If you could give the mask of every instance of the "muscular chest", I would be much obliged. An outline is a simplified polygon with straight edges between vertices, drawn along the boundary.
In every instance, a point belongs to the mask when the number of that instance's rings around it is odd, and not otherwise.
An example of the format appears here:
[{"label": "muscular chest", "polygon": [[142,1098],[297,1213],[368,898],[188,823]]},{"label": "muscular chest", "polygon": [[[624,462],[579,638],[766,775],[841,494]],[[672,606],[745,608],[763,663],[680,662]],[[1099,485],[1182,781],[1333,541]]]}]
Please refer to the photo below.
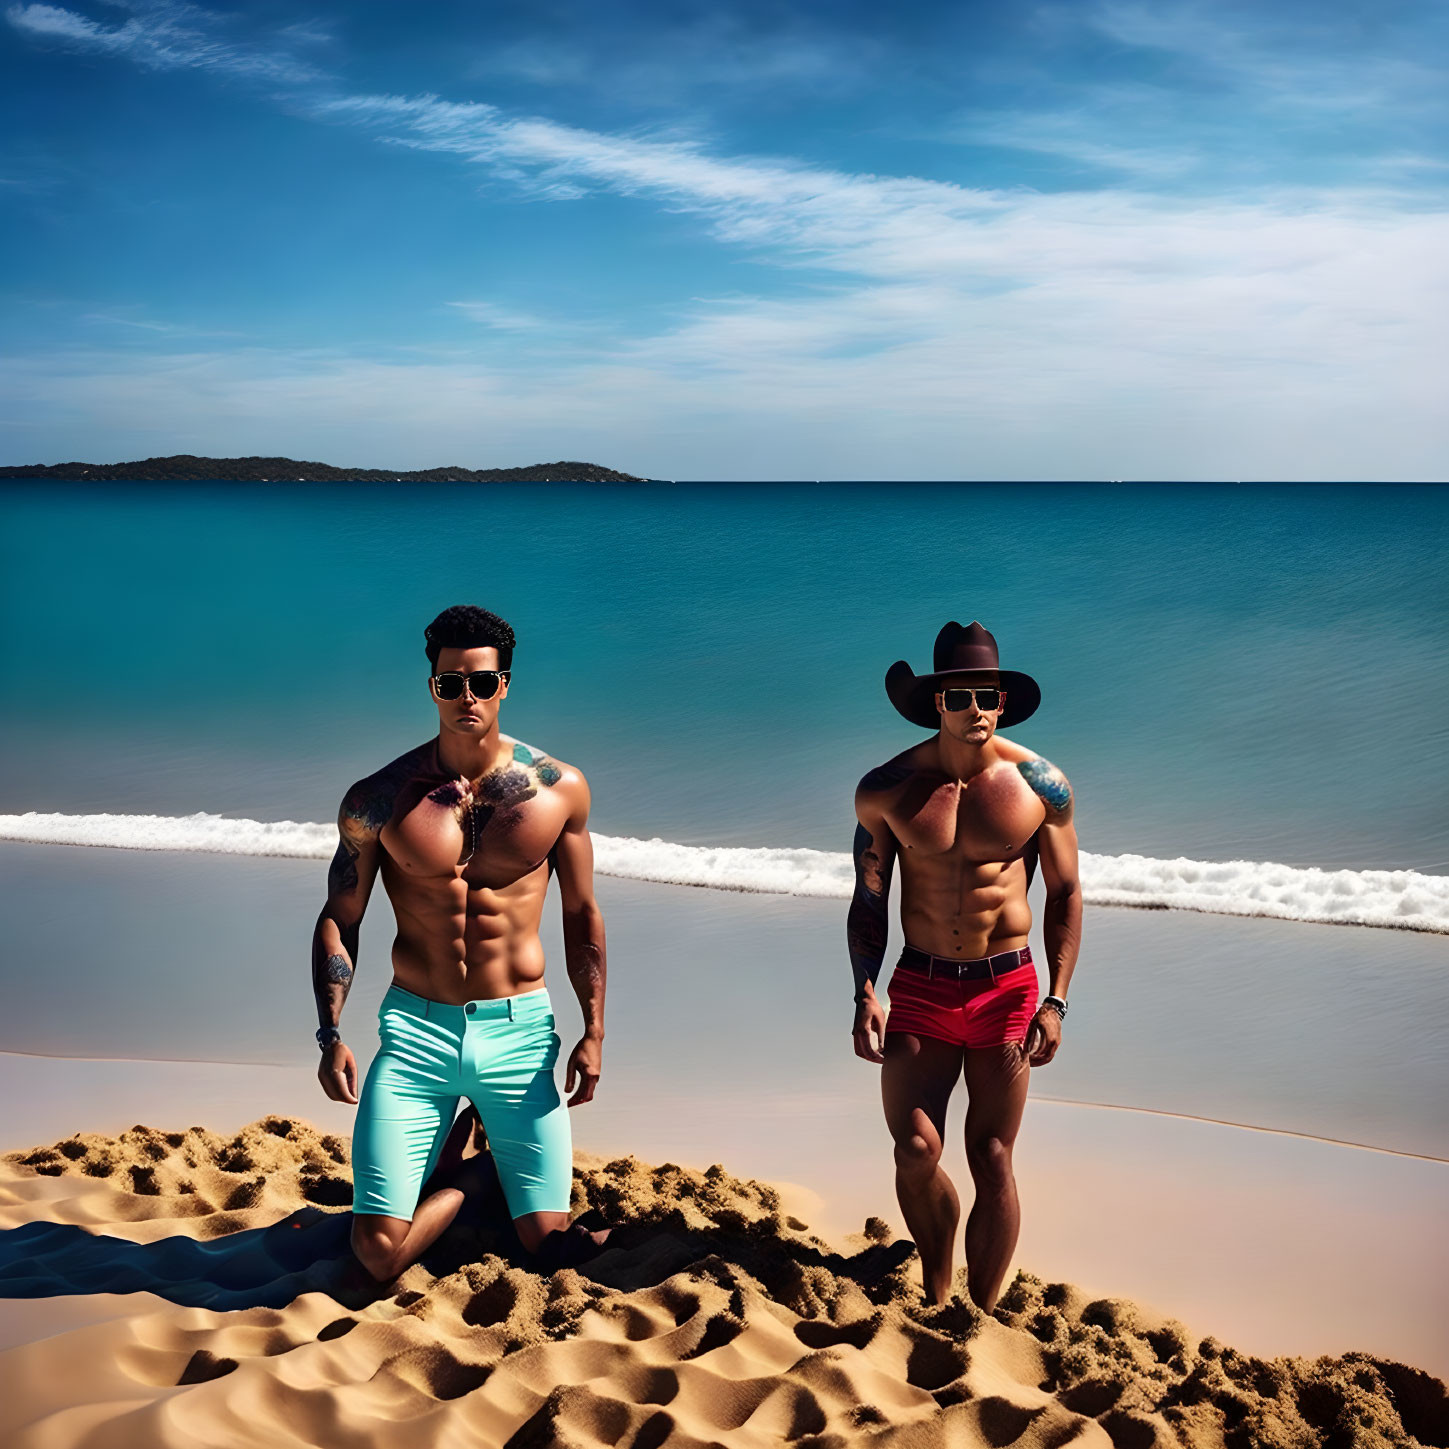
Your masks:
[{"label": "muscular chest", "polygon": [[392,819],[381,831],[381,842],[399,869],[412,877],[452,879],[460,875],[471,885],[501,888],[540,868],[564,825],[562,804],[540,789],[532,772],[519,769],[481,782],[471,802],[457,800],[450,789],[413,789],[400,798]]},{"label": "muscular chest", "polygon": [[975,862],[1003,861],[1019,855],[1044,819],[1044,808],[1013,767],[996,767],[964,783],[946,780],[932,786],[928,781],[901,801],[898,815],[891,823],[903,847],[927,855],[951,856]]}]

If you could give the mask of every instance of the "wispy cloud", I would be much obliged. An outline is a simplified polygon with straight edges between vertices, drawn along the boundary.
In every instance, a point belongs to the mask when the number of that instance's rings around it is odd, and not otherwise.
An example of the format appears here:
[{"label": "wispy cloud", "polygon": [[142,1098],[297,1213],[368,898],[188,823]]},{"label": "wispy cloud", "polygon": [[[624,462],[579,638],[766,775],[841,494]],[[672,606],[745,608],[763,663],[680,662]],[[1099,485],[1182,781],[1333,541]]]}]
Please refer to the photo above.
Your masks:
[{"label": "wispy cloud", "polygon": [[1051,112],[1015,111],[968,114],[944,131],[945,138],[977,145],[1029,152],[1060,159],[1143,186],[1188,176],[1200,169],[1201,156],[1180,134],[1162,136],[1125,127],[1114,121],[1105,125],[1106,98],[1099,93],[1092,105]]},{"label": "wispy cloud", "polygon": [[612,104],[645,110],[676,109],[682,102],[694,109],[724,93],[747,91],[762,106],[790,104],[806,90],[815,99],[839,96],[876,81],[885,69],[900,59],[880,26],[847,27],[844,15],[833,15],[828,26],[789,6],[775,7],[753,18],[724,6],[684,7],[652,11],[647,24],[599,23],[595,6],[559,14],[546,37],[534,33],[496,40],[479,49],[469,75],[484,80],[514,79],[549,89],[564,87],[606,95]]},{"label": "wispy cloud", "polygon": [[1032,102],[1000,104],[990,84],[942,130],[944,138],[1048,156],[1097,174],[1099,184],[1133,183],[1215,194],[1289,184],[1416,184],[1423,176],[1413,159],[1441,142],[1449,116],[1449,76],[1436,60],[1449,44],[1449,12],[1423,6],[1398,30],[1392,8],[1355,18],[1340,8],[1291,14],[1280,6],[1106,3],[1052,8],[1040,12],[1058,45],[1108,41],[1113,49],[1090,66],[1042,64],[1019,75]]},{"label": "wispy cloud", "polygon": [[452,301],[446,305],[459,312],[470,320],[492,329],[504,331],[533,331],[551,326],[544,319],[488,301]]},{"label": "wispy cloud", "polygon": [[120,25],[105,26],[71,9],[43,3],[13,4],[5,11],[7,22],[33,40],[66,48],[121,56],[153,70],[204,69],[266,82],[301,86],[322,78],[320,70],[280,47],[258,47],[226,39],[220,33],[224,18],[191,4],[158,2],[140,6]]},{"label": "wispy cloud", "polygon": [[108,325],[114,325],[168,335],[173,335],[180,330],[176,326],[146,320],[102,313],[86,313],[80,318],[81,322]]},{"label": "wispy cloud", "polygon": [[309,19],[288,24],[277,31],[277,39],[287,46],[295,44],[317,47],[328,47],[336,44],[337,36],[333,28],[316,19]]},{"label": "wispy cloud", "polygon": [[175,448],[229,455],[268,451],[361,464],[380,457],[421,466],[454,461],[486,466],[556,455],[591,458],[655,476],[735,478],[1442,478],[1446,441],[1433,375],[1378,374],[1329,357],[1322,378],[1284,377],[1271,357],[1244,357],[1234,376],[1220,372],[1205,381],[1141,365],[1124,372],[1121,355],[1081,327],[1063,348],[1044,324],[1014,351],[981,352],[980,337],[921,341],[888,353],[853,354],[847,344],[834,362],[822,365],[820,344],[836,345],[848,329],[802,341],[797,317],[764,303],[739,307],[709,330],[700,323],[613,357],[590,351],[542,379],[505,361],[385,359],[326,350],[233,349],[144,355],[95,351],[0,358],[0,390],[15,411],[7,452],[18,458],[59,461],[54,438],[64,438],[64,456],[135,457]]},{"label": "wispy cloud", "polygon": [[1340,9],[1290,18],[1276,7],[1232,7],[1198,2],[1170,4],[1108,3],[1081,8],[1079,21],[1124,46],[1161,53],[1201,76],[1209,76],[1236,89],[1256,88],[1262,101],[1299,108],[1381,108],[1386,101],[1411,95],[1442,101],[1443,67],[1432,63],[1434,31],[1443,39],[1444,21],[1430,6],[1414,12],[1410,33],[1398,38],[1401,49],[1387,52],[1373,43],[1395,33],[1392,12],[1387,8],[1378,16],[1366,14],[1358,21]]},{"label": "wispy cloud", "polygon": [[183,322],[159,321],[141,314],[144,309],[136,307],[87,312],[80,315],[78,320],[83,324],[104,327],[116,327],[167,338],[245,338],[247,334],[236,330],[204,327]]},{"label": "wispy cloud", "polygon": [[713,156],[695,142],[601,133],[537,118],[509,116],[490,104],[449,102],[433,96],[352,95],[319,101],[313,111],[318,117],[370,127],[395,144],[449,154],[505,172],[522,186],[561,186],[656,199],[670,208],[706,217],[721,241],[774,251],[774,259],[787,267],[810,263],[870,275],[966,262],[974,269],[978,260],[974,244],[962,248],[962,229],[986,223],[1015,206],[1008,196],[928,180],[861,175],[812,167],[783,159]]}]

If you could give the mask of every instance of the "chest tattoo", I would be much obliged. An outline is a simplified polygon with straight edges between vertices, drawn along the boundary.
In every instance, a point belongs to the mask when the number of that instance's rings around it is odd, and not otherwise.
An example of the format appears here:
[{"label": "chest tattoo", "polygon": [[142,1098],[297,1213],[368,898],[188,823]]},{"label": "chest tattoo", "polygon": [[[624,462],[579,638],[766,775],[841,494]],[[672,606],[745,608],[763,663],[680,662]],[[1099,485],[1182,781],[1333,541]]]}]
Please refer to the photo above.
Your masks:
[{"label": "chest tattoo", "polygon": [[[523,805],[537,795],[541,774],[536,768],[531,770],[512,765],[505,765],[482,779],[471,795],[460,780],[446,781],[427,794],[430,801],[443,807],[457,809],[474,845],[496,815],[504,828],[510,828],[521,819]],[[519,760],[518,751],[527,747],[515,746],[514,759]]]},{"label": "chest tattoo", "polygon": [[536,782],[527,770],[512,768],[506,768],[487,776],[479,783],[478,794],[481,803],[496,810],[519,806],[537,794]]}]

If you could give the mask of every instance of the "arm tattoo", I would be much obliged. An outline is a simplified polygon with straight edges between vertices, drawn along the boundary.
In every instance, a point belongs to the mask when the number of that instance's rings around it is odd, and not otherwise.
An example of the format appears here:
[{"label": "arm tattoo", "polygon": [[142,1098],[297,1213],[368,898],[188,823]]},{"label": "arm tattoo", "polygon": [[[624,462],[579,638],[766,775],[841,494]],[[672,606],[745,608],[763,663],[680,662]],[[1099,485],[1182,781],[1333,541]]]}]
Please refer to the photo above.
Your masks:
[{"label": "arm tattoo", "polygon": [[314,953],[313,968],[313,987],[318,1009],[320,1024],[335,1025],[338,1021],[353,980],[353,968],[345,955],[338,953],[324,955],[320,950]]},{"label": "arm tattoo", "polygon": [[888,898],[892,867],[875,849],[872,833],[862,825],[857,827],[853,850],[856,872],[856,887],[847,919],[847,940],[855,981],[856,1001],[862,999],[866,983],[873,984],[880,971],[888,940]]},{"label": "arm tattoo", "polygon": [[359,878],[356,861],[360,851],[348,841],[342,839],[330,865],[328,873],[328,895],[349,894],[355,891],[359,883]]},{"label": "arm tattoo", "polygon": [[857,860],[861,876],[861,886],[865,893],[872,897],[882,897],[884,892],[883,868],[879,854],[871,849],[858,850]]},{"label": "arm tattoo", "polygon": [[567,962],[566,968],[569,976],[577,984],[583,984],[591,988],[595,987],[604,980],[604,968],[598,946],[591,942],[583,942],[577,947],[576,952]]},{"label": "arm tattoo", "polygon": [[585,937],[566,924],[565,935],[566,969],[583,1014],[586,1031],[602,1030],[606,987],[606,968],[601,941]]},{"label": "arm tattoo", "polygon": [[1024,779],[1052,813],[1063,816],[1070,810],[1073,800],[1071,788],[1065,777],[1049,762],[1041,759],[1019,762],[1017,768]]}]

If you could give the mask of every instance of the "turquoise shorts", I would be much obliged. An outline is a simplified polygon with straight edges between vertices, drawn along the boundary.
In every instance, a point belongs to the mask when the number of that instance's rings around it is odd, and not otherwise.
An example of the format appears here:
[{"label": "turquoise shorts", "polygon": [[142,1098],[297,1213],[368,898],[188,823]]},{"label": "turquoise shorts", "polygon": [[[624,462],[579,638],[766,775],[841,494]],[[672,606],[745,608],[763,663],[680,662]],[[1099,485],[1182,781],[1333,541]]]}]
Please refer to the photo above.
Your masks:
[{"label": "turquoise shorts", "polygon": [[544,988],[507,998],[448,1005],[428,1000],[395,985],[386,992],[379,1011],[380,1048],[369,1069],[359,1100],[353,1136],[354,1213],[383,1215],[412,1220],[423,1184],[434,1168],[454,1119],[459,1097],[469,1097],[479,1112],[512,1218],[535,1212],[568,1212],[572,1185],[572,1149],[569,1117],[552,1075],[561,1049],[548,992]]}]

